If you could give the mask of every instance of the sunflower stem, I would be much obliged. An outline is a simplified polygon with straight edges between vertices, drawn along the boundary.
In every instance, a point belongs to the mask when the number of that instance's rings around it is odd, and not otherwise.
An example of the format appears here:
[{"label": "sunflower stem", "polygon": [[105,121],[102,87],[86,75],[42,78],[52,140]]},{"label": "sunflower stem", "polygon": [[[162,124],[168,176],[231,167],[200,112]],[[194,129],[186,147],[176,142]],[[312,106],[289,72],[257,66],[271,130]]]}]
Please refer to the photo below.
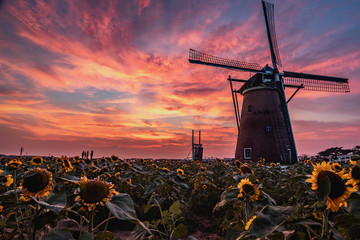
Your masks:
[{"label": "sunflower stem", "polygon": [[248,204],[246,199],[245,202],[244,211],[245,223],[249,222],[248,221],[248,209],[247,211]]},{"label": "sunflower stem", "polygon": [[[36,207],[35,214],[33,220],[35,220],[37,218],[39,210],[39,205],[40,204],[36,203]],[[33,229],[33,234],[32,239],[35,240],[36,240],[36,225],[37,224],[33,223],[34,224]]]},{"label": "sunflower stem", "polygon": [[93,227],[94,213],[94,211],[92,211],[91,210],[89,219],[88,232],[91,233],[92,233]]},{"label": "sunflower stem", "polygon": [[328,219],[329,213],[329,209],[326,209],[323,215],[322,224],[322,233],[321,235],[322,239],[329,239],[329,226]]},{"label": "sunflower stem", "polygon": [[17,204],[18,202],[17,190],[16,192],[17,188],[16,180],[17,182],[16,174],[17,176],[16,170],[14,170],[13,177],[13,185],[14,191],[16,202]]}]

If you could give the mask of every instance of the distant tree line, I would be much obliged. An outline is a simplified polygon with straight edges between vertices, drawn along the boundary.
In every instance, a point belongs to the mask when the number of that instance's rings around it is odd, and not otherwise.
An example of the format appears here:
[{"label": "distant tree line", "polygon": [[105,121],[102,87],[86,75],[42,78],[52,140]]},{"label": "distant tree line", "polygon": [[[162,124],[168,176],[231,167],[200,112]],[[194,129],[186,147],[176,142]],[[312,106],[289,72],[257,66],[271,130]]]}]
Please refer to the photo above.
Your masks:
[{"label": "distant tree line", "polygon": [[351,149],[345,149],[342,147],[331,147],[325,150],[318,153],[317,155],[313,156],[309,156],[305,154],[299,157],[300,161],[308,159],[315,161],[321,161],[326,160],[326,161],[330,159],[335,160],[340,156],[346,155],[352,153],[351,161],[352,160],[360,160],[360,145],[358,145]]}]

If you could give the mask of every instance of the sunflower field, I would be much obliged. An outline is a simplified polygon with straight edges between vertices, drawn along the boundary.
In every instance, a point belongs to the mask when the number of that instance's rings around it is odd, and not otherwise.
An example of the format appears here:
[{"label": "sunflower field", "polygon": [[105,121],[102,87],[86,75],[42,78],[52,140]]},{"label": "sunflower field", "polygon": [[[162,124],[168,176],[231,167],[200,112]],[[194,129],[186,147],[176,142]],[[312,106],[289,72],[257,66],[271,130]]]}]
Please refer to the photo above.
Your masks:
[{"label": "sunflower field", "polygon": [[177,239],[302,239],[360,239],[360,167],[357,161],[350,161],[346,163],[314,162],[308,161],[286,166],[266,162],[264,158],[255,163],[224,162],[221,158],[211,162],[140,159],[120,159],[115,156],[90,160],[78,157],[22,157],[1,157],[0,162],[1,181],[0,192],[0,239]]}]

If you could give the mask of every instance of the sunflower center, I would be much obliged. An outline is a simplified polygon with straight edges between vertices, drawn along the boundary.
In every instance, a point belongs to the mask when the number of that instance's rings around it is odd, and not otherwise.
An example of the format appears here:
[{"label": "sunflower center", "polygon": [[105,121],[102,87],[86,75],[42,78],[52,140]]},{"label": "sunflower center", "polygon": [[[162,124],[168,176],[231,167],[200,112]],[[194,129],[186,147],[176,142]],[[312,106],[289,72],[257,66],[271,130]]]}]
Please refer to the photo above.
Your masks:
[{"label": "sunflower center", "polygon": [[240,170],[241,168],[241,170],[244,174],[249,173],[251,174],[252,173],[250,168],[247,166],[241,166]]},{"label": "sunflower center", "polygon": [[23,183],[22,186],[30,192],[36,193],[44,189],[49,183],[49,178],[47,174],[43,172],[36,171],[28,173],[23,179]]},{"label": "sunflower center", "polygon": [[243,191],[247,194],[248,194],[254,191],[254,187],[252,185],[248,184],[244,184],[243,187]]},{"label": "sunflower center", "polygon": [[65,160],[64,163],[65,167],[70,168],[70,164],[68,160]]},{"label": "sunflower center", "polygon": [[328,176],[330,180],[331,186],[331,190],[329,194],[329,196],[331,199],[335,199],[342,195],[345,192],[346,188],[345,184],[342,179],[339,175],[333,172],[329,171],[321,171],[319,174],[318,179],[318,183],[326,176]]},{"label": "sunflower center", "polygon": [[40,158],[36,158],[32,160],[34,161],[33,162],[37,163],[41,163],[41,159]]},{"label": "sunflower center", "polygon": [[359,180],[360,178],[360,167],[357,165],[355,165],[352,170],[351,173],[352,178],[356,179],[354,180]]},{"label": "sunflower center", "polygon": [[80,196],[85,202],[90,203],[95,203],[99,202],[108,196],[109,192],[109,188],[107,184],[103,182],[94,180],[86,182],[80,184]]}]

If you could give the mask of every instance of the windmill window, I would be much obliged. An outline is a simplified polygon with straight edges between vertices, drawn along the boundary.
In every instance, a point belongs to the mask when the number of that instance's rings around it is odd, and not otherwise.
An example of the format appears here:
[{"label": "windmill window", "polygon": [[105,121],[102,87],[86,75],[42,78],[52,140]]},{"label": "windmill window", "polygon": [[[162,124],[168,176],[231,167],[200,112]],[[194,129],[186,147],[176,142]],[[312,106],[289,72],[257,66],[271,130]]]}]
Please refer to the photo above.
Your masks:
[{"label": "windmill window", "polygon": [[251,159],[251,150],[253,149],[249,148],[244,148],[244,159]]},{"label": "windmill window", "polygon": [[252,112],[252,105],[248,105],[248,112]]},{"label": "windmill window", "polygon": [[271,133],[272,131],[271,126],[267,126],[269,125],[265,126],[265,132],[267,133]]}]

